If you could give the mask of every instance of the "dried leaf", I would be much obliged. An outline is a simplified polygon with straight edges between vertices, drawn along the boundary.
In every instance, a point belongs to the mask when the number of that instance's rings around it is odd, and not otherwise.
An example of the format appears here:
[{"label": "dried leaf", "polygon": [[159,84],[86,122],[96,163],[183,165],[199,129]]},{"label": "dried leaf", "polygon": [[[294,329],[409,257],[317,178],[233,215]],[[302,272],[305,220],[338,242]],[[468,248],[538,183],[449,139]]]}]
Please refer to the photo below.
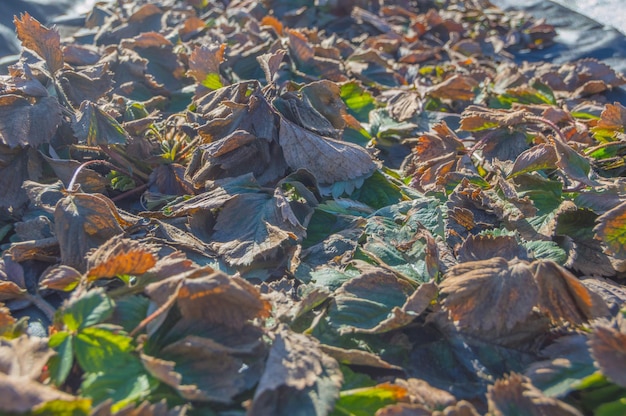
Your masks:
[{"label": "dried leaf", "polygon": [[86,256],[89,251],[98,247],[114,236],[123,233],[123,227],[130,225],[121,218],[113,202],[104,196],[97,194],[87,194],[77,193],[66,196],[57,203],[54,213],[55,227],[55,234],[58,238],[63,264],[81,270],[86,266]]},{"label": "dried leaf", "polygon": [[504,416],[514,414],[541,415],[545,414],[563,416],[570,415],[583,416],[580,412],[573,407],[563,402],[545,396],[542,392],[532,385],[529,379],[519,374],[513,373],[506,377],[495,382],[495,385],[489,387],[487,395],[488,400],[489,412],[495,416]]},{"label": "dried leaf", "polygon": [[60,265],[49,269],[44,272],[40,279],[39,286],[40,289],[51,289],[65,291],[71,291],[76,287],[82,278],[82,274],[74,268],[64,265]]},{"label": "dried leaf", "polygon": [[0,411],[8,413],[23,413],[30,412],[38,405],[56,400],[61,400],[70,401],[75,400],[74,396],[56,389],[52,387],[41,384],[24,377],[14,377],[0,373],[0,396],[4,399],[0,401]]},{"label": "dried leaf", "polygon": [[87,257],[88,270],[86,274],[87,279],[91,281],[103,278],[109,278],[121,275],[140,275],[145,273],[153,267],[156,263],[155,249],[147,244],[143,244],[137,241],[115,236],[88,254]]},{"label": "dried leaf", "polygon": [[305,169],[311,172],[320,183],[331,184],[336,182],[368,177],[376,169],[376,165],[367,152],[362,148],[356,145],[320,136],[312,132],[308,131],[281,117],[280,121],[279,142],[288,165],[294,170]]},{"label": "dried leaf", "polygon": [[61,122],[61,107],[56,98],[47,96],[36,100],[30,100],[20,96],[11,94],[0,95],[0,143],[11,148],[30,145],[36,147],[51,140]]},{"label": "dried leaf", "polygon": [[446,296],[442,302],[452,319],[458,322],[461,327],[469,327],[485,332],[492,330],[512,329],[515,325],[529,319],[532,309],[537,303],[539,299],[539,291],[534,281],[532,268],[525,262],[517,260],[509,261],[500,257],[495,257],[491,259],[462,263],[449,270],[440,286],[440,292]]},{"label": "dried leaf", "polygon": [[608,309],[601,298],[588,290],[575,276],[551,260],[542,260],[531,264],[540,293],[539,308],[556,321],[562,319],[577,325],[602,316],[608,314]]},{"label": "dried leaf", "polygon": [[[257,57],[257,60],[261,66],[264,72],[267,84],[268,83],[274,82],[275,75],[276,75],[287,51],[283,49],[280,49],[275,52],[261,55]],[[267,16],[263,19],[269,18],[276,19],[271,16]]]},{"label": "dried leaf", "polygon": [[474,79],[469,76],[457,75],[453,75],[442,82],[431,87],[427,91],[427,95],[439,99],[462,100],[472,100],[475,95],[475,90],[479,84]]},{"label": "dried leaf", "polygon": [[10,340],[0,339],[0,372],[11,377],[35,380],[40,376],[50,357],[54,355],[54,351],[48,347],[47,339],[35,337],[31,337],[23,335],[18,338]]},{"label": "dried leaf", "polygon": [[47,28],[26,12],[19,17],[15,17],[14,22],[16,29],[17,35],[24,47],[32,50],[44,59],[51,74],[53,75],[63,67],[63,54],[61,49],[60,36],[57,30]]},{"label": "dried leaf", "polygon": [[283,331],[276,335],[266,364],[266,368],[253,397],[251,406],[248,411],[249,416],[273,415],[282,416],[292,415],[296,412],[305,412],[309,414],[323,415],[333,409],[334,403],[339,396],[339,392],[343,379],[338,363],[320,350],[319,343],[314,339],[301,334]]},{"label": "dried leaf", "polygon": [[594,326],[589,341],[591,352],[597,366],[602,372],[606,376],[615,383],[626,388],[626,336],[625,325],[618,325],[617,328],[604,323],[601,323]]}]

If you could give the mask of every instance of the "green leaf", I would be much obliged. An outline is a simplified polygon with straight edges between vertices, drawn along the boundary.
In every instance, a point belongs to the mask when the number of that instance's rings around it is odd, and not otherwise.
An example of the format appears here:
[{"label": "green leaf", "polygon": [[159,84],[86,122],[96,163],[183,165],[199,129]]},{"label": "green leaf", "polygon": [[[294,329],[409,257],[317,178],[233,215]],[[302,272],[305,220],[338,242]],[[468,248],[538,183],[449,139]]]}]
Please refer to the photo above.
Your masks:
[{"label": "green leaf", "polygon": [[76,120],[71,123],[77,137],[83,142],[90,146],[117,144],[125,144],[129,138],[128,134],[120,124],[112,117],[98,107],[95,103],[87,101],[82,101]]},{"label": "green leaf", "polygon": [[370,93],[365,90],[360,82],[356,81],[352,81],[342,85],[340,96],[344,101],[350,113],[361,122],[367,122],[369,119],[369,113],[376,108],[377,102]]},{"label": "green leaf", "polygon": [[588,176],[591,168],[588,160],[566,144],[563,143],[555,139],[554,144],[556,151],[558,160],[556,164],[569,178],[591,186],[595,185],[594,181],[590,180]]},{"label": "green leaf", "polygon": [[394,307],[402,307],[413,291],[413,287],[407,282],[399,279],[390,273],[381,269],[376,271],[366,273],[352,279],[343,284],[341,288],[336,291],[335,298],[328,311],[328,322],[340,333],[348,333],[358,329],[369,330],[375,328],[382,322],[386,320]]},{"label": "green leaf", "polygon": [[205,78],[202,82],[201,84],[205,87],[211,90],[216,90],[223,87],[222,81],[221,81],[219,73],[208,73]]},{"label": "green leaf", "polygon": [[626,391],[625,395],[618,400],[603,404],[596,409],[595,410],[594,415],[599,416],[609,416],[622,415],[626,414]]},{"label": "green leaf", "polygon": [[144,296],[135,295],[122,298],[116,302],[115,311],[110,322],[120,325],[125,331],[130,332],[139,325],[140,322],[148,316],[148,311],[150,300]]},{"label": "green leaf", "polygon": [[364,182],[362,186],[351,194],[351,198],[364,203],[376,209],[380,209],[389,205],[395,204],[401,201],[403,197],[400,187],[393,183],[381,172],[377,170],[368,178]]},{"label": "green leaf", "polygon": [[373,415],[380,409],[390,404],[396,403],[407,395],[407,391],[399,386],[386,383],[372,387],[368,387],[351,390],[342,391],[333,411],[330,416],[369,416]]},{"label": "green leaf", "polygon": [[62,320],[65,324],[68,330],[73,332],[99,323],[108,318],[113,312],[115,302],[106,295],[102,289],[95,289],[89,291],[79,298],[73,299],[62,309]]},{"label": "green leaf", "polygon": [[71,370],[73,362],[73,335],[63,331],[52,335],[49,340],[49,346],[57,351],[57,355],[50,360],[49,369],[50,376],[53,382],[58,386],[62,385],[67,378]]},{"label": "green leaf", "polygon": [[113,367],[122,367],[135,360],[134,356],[129,353],[132,351],[132,338],[125,335],[113,333],[110,329],[101,326],[84,328],[74,337],[74,348],[77,360],[82,369],[86,372],[103,372],[109,370]]},{"label": "green leaf", "polygon": [[532,241],[526,241],[521,244],[532,254],[535,259],[539,259],[552,260],[562,266],[566,261],[568,256],[564,249],[558,246],[558,244],[552,241],[534,240]]},{"label": "green leaf", "polygon": [[37,407],[32,411],[31,415],[42,416],[86,416],[91,414],[92,407],[92,403],[91,399],[78,398],[71,401],[58,400],[48,401]]},{"label": "green leaf", "polygon": [[158,386],[159,382],[147,373],[139,359],[134,358],[125,362],[124,365],[111,367],[107,368],[104,372],[93,373],[87,374],[81,385],[81,389],[82,395],[93,399],[96,404],[104,401],[110,399],[116,404],[112,407],[112,411],[116,411],[128,404],[145,398]]}]

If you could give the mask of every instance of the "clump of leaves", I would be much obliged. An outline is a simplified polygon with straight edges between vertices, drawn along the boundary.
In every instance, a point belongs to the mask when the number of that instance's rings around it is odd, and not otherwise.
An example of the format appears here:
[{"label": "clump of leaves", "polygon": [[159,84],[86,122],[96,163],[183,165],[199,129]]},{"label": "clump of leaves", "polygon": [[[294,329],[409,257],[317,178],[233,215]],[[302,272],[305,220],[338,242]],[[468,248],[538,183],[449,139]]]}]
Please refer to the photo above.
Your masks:
[{"label": "clump of leaves", "polygon": [[603,94],[626,83],[625,78],[601,62],[588,59],[557,66],[546,63],[513,64],[509,53],[551,45],[555,28],[520,13],[504,13],[483,2],[327,2],[274,0],[258,2],[159,1],[97,3],[85,21],[94,36],[70,35],[64,39],[25,13],[14,20],[23,49],[20,59],[0,81],[0,112],[0,351],[0,411],[15,414],[302,414],[321,415],[624,413],[624,286],[624,104],[606,104]]}]

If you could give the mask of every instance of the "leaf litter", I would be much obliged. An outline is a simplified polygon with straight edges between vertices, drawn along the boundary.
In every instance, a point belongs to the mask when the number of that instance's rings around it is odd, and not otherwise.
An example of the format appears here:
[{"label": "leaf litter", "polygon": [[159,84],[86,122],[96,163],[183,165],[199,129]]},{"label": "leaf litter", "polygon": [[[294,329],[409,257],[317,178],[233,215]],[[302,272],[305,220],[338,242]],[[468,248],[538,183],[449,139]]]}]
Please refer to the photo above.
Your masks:
[{"label": "leaf litter", "polygon": [[0,82],[0,301],[0,368],[1,412],[15,414],[399,415],[404,414],[624,414],[625,216],[624,168],[626,108],[605,95],[626,81],[606,64],[588,58],[558,66],[546,62],[513,64],[515,52],[548,47],[556,41],[554,27],[519,12],[503,12],[486,1],[415,2],[234,1],[165,0],[151,3],[127,1],[95,4],[82,31],[64,32],[44,26],[27,13],[14,18],[23,53]]}]

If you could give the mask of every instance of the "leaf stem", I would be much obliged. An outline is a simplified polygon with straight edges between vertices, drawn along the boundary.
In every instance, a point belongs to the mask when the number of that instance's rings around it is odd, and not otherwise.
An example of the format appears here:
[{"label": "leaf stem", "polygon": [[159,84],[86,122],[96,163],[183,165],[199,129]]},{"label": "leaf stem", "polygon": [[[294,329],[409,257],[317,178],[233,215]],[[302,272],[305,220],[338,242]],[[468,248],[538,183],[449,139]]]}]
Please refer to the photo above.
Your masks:
[{"label": "leaf stem", "polygon": [[528,121],[541,124],[544,124],[548,126],[555,132],[557,137],[562,143],[567,144],[568,141],[566,137],[558,126],[550,120],[546,119],[546,118],[533,115],[528,115],[524,117]]},{"label": "leaf stem", "polygon": [[106,160],[94,159],[83,163],[77,168],[73,175],[67,188],[70,192],[74,192],[75,183],[81,170],[86,167],[99,164],[106,165],[114,169],[120,169]]},{"label": "leaf stem", "polygon": [[25,295],[26,299],[33,303],[36,307],[42,311],[51,322],[53,322],[56,311],[56,309],[49,303],[39,294],[31,294],[29,293]]}]

